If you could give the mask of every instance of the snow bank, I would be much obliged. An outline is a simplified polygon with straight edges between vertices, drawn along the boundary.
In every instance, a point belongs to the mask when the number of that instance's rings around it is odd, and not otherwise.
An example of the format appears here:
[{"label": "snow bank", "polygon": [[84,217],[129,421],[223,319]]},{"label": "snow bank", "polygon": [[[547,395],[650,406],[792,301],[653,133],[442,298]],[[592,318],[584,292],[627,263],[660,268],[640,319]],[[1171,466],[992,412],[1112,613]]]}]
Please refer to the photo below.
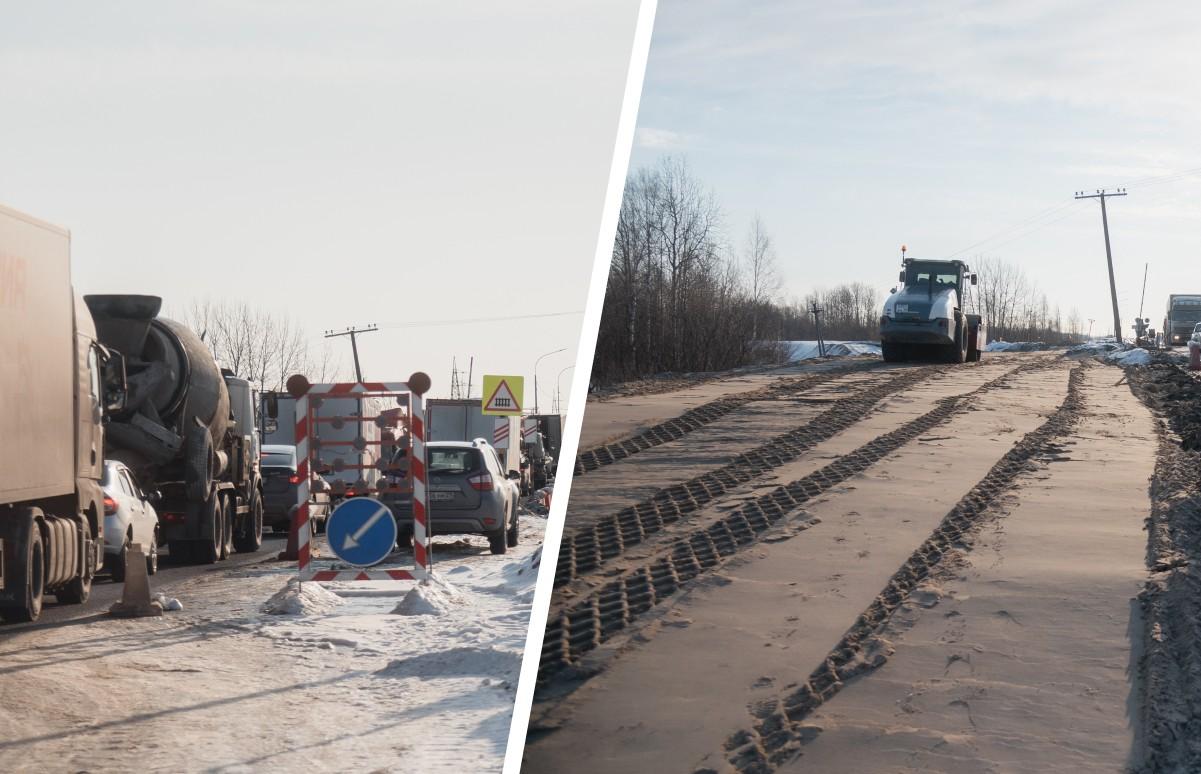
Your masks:
[{"label": "snow bank", "polygon": [[273,615],[314,615],[327,613],[344,603],[342,598],[324,588],[321,584],[312,582],[300,584],[293,579],[288,581],[287,585],[271,597],[263,606],[263,612]]},{"label": "snow bank", "polygon": [[1073,346],[1068,349],[1066,354],[1070,355],[1075,354],[1102,354],[1116,351],[1120,351],[1123,348],[1111,339],[1109,340],[1101,340],[1089,342]]},{"label": "snow bank", "polygon": [[412,588],[392,611],[393,614],[404,615],[428,615],[441,616],[464,604],[464,599],[461,593],[450,584],[436,575],[432,575]]},{"label": "snow bank", "polygon": [[[827,357],[842,357],[862,355],[868,355],[881,356],[881,348],[879,342],[861,341],[825,341],[825,353]],[[791,361],[812,359],[819,358],[818,342],[814,341],[783,341],[778,343],[785,348],[787,360]]]},{"label": "snow bank", "polygon": [[1152,362],[1152,358],[1151,354],[1148,350],[1140,348],[1136,348],[1125,351],[1114,352],[1105,356],[1106,361],[1123,366],[1143,366],[1148,365]]},{"label": "snow bank", "polygon": [[1019,342],[991,341],[985,347],[985,351],[990,352],[1027,352],[1044,351],[1053,348],[1053,345],[1042,342]]}]

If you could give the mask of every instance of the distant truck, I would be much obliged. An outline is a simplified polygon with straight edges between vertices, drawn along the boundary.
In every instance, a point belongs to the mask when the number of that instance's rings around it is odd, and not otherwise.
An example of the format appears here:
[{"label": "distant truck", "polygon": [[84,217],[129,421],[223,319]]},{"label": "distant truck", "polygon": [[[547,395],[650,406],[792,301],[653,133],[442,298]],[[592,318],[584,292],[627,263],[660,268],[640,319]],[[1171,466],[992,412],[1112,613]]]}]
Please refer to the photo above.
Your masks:
[{"label": "distant truck", "polygon": [[1163,345],[1167,347],[1187,344],[1195,325],[1201,321],[1201,295],[1191,294],[1174,294],[1169,296],[1162,329]]},{"label": "distant truck", "polygon": [[554,475],[558,463],[561,457],[562,441],[563,418],[562,414],[534,414],[527,417],[537,421],[539,430],[542,434],[548,454],[554,459],[551,469],[551,474]]},{"label": "distant truck", "polygon": [[67,231],[0,206],[0,326],[5,350],[0,360],[0,546],[0,617],[10,621],[31,621],[39,618],[45,593],[54,594],[60,603],[83,603],[89,596],[94,575],[103,560],[104,494],[102,490],[105,415],[121,408],[126,396],[122,355],[105,348],[97,339],[92,317],[73,292],[70,274],[70,237]]},{"label": "distant truck", "polygon": [[220,368],[200,336],[180,323],[158,316],[162,300],[154,296],[124,295],[94,295],[85,297],[104,345],[124,353],[128,377],[128,395],[124,408],[113,416],[107,427],[104,453],[129,465],[144,486],[160,490],[160,530],[175,561],[213,563],[229,556],[232,551],[255,552],[262,546],[263,500],[256,412],[258,397],[250,382]]},{"label": "distant truck", "polygon": [[505,472],[518,471],[522,473],[522,490],[526,493],[531,485],[528,466],[523,469],[521,447],[521,426],[519,417],[486,415],[482,413],[482,401],[478,399],[432,399],[427,401],[427,432],[429,441],[471,441],[481,437],[496,450]]},{"label": "distant truck", "polygon": [[917,359],[935,359],[953,363],[979,360],[986,341],[985,326],[980,315],[967,313],[967,301],[971,286],[977,285],[977,277],[963,261],[905,259],[899,277],[901,284],[885,302],[880,323],[880,331],[883,359],[887,362],[901,362]]}]

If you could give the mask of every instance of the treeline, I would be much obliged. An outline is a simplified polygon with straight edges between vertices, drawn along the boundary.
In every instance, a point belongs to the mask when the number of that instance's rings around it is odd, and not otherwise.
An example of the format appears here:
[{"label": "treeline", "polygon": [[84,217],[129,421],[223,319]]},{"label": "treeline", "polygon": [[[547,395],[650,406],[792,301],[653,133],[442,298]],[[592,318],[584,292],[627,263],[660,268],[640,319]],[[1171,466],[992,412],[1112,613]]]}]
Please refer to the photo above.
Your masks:
[{"label": "treeline", "polygon": [[[749,362],[758,333],[756,308],[765,304],[779,285],[772,277],[772,247],[761,227],[757,247],[759,267],[757,275],[722,240],[719,208],[712,195],[694,179],[683,161],[668,159],[656,168],[638,170],[628,178],[622,203],[593,368],[593,382],[600,383],[662,372],[722,370]],[[754,264],[756,256],[741,256]]]},{"label": "treeline", "polygon": [[[820,309],[821,333],[826,340],[877,340],[884,293],[869,284],[855,281],[791,300],[780,299],[781,284],[775,250],[763,223],[755,217],[741,243],[731,244],[723,235],[721,210],[713,195],[693,177],[683,159],[666,159],[655,167],[638,169],[626,180],[593,366],[592,382],[600,384],[665,372],[713,371],[782,358],[784,349],[775,342],[817,338],[813,307]],[[969,312],[977,308],[989,324],[989,340],[1068,342],[1082,338],[1082,321],[1074,309],[1065,321],[1040,290],[1015,264],[990,257],[969,261],[981,279],[969,298]]]},{"label": "treeline", "polygon": [[1079,312],[1074,307],[1065,319],[1058,305],[1052,305],[1045,293],[1014,263],[996,258],[978,256],[969,262],[979,278],[978,284],[973,290],[975,309],[968,309],[982,315],[987,325],[989,340],[1045,342],[1051,344],[1068,344],[1082,341],[1088,335]]}]

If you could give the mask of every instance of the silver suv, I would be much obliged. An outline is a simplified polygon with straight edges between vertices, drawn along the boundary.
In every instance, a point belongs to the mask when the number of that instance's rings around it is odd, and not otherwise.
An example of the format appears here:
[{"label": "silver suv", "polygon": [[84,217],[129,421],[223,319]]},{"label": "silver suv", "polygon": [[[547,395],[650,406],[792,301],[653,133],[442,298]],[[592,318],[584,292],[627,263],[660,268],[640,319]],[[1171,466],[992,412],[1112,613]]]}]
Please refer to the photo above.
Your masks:
[{"label": "silver suv", "polygon": [[[518,543],[518,502],[517,487],[510,482],[521,475],[515,471],[505,472],[495,450],[483,440],[470,442],[444,441],[427,443],[429,520],[432,535],[457,534],[479,534],[487,536],[492,554],[503,554]],[[392,511],[398,526],[399,544],[411,547],[413,531],[411,491],[383,493],[380,498]]]}]

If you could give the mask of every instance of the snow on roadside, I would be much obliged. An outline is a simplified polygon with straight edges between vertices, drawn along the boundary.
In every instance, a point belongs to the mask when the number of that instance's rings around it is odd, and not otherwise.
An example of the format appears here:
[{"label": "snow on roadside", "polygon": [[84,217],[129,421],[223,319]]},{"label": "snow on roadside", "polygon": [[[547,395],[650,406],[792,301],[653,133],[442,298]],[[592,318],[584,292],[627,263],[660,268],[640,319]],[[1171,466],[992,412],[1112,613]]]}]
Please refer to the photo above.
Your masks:
[{"label": "snow on roadside", "polygon": [[441,615],[453,612],[456,606],[462,606],[465,601],[463,595],[453,586],[435,573],[424,581],[412,587],[392,611],[393,614],[406,615]]},{"label": "snow on roadside", "polygon": [[302,584],[291,578],[284,588],[272,595],[263,606],[263,612],[270,615],[314,615],[326,613],[341,605],[343,601],[341,597],[328,591],[319,584],[312,583]]},{"label": "snow on roadside", "polygon": [[[154,589],[183,600],[185,610],[168,617],[121,620],[104,618],[84,624],[19,632],[5,641],[6,670],[0,725],[7,746],[0,750],[0,769],[124,771],[135,757],[151,756],[154,771],[193,771],[248,772],[272,770],[456,773],[501,770],[527,629],[545,519],[522,513],[520,545],[503,556],[491,555],[484,537],[436,537],[433,548],[435,579],[420,591],[414,582],[290,583],[296,564],[268,561],[226,571],[220,564],[212,572]],[[393,615],[399,602],[416,599],[441,605],[441,615]],[[411,569],[413,556],[404,552],[380,566]],[[68,659],[46,658],[46,652],[71,653]]]},{"label": "snow on roadside", "polygon": [[[866,355],[881,356],[880,342],[864,341],[825,341],[824,347],[825,357],[842,357]],[[786,359],[790,362],[801,360],[815,359],[820,357],[818,343],[814,341],[782,341],[778,343],[786,348]]]},{"label": "snow on roadside", "polygon": [[1148,365],[1152,362],[1152,358],[1151,354],[1148,350],[1140,348],[1137,348],[1124,351],[1113,352],[1105,356],[1105,361],[1122,366],[1143,366]]}]

